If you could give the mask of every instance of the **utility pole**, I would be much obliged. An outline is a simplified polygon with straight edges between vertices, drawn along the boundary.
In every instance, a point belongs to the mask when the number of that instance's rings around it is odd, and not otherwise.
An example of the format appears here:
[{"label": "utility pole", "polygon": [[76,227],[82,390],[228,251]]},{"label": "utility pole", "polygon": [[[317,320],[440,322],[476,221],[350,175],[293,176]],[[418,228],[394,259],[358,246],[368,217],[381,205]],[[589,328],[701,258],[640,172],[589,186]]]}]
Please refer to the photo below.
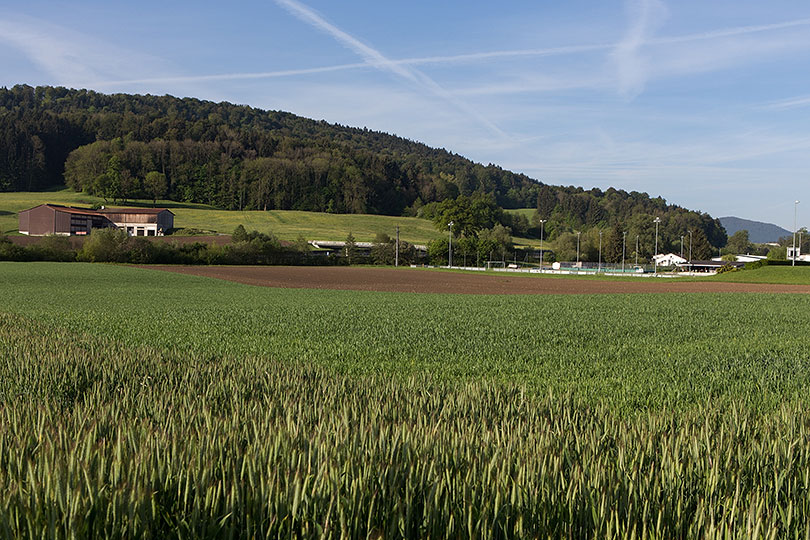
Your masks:
[{"label": "utility pole", "polygon": [[448,268],[452,268],[452,228],[455,222],[451,221],[448,223],[449,231],[449,240],[448,263]]},{"label": "utility pole", "polygon": [[577,259],[576,257],[577,266],[579,269],[580,257],[580,241],[581,231],[577,231]]},{"label": "utility pole", "polygon": [[683,246],[684,239],[684,235],[681,235],[680,238],[681,243],[680,252],[680,257],[683,258],[683,250],[684,244]]},{"label": "utility pole", "polygon": [[627,232],[628,231],[625,231],[621,234],[623,234],[623,238],[622,257],[622,273],[624,273],[625,269],[626,238]]},{"label": "utility pole", "polygon": [[600,229],[599,234],[599,251],[598,268],[597,273],[601,272],[601,264],[602,244],[602,232]]},{"label": "utility pole", "polygon": [[692,252],[692,230],[688,230],[689,236],[689,258],[690,270],[691,272]]},{"label": "utility pole", "polygon": [[794,226],[793,243],[792,264],[795,268],[796,254],[796,245],[797,223],[797,206],[800,201],[796,200],[794,204]]},{"label": "utility pole", "polygon": [[540,270],[542,274],[543,264],[543,244],[544,228],[544,224],[547,220],[540,219],[539,221],[541,225],[541,237],[540,258]]},{"label": "utility pole", "polygon": [[396,234],[395,255],[395,267],[398,267],[399,263],[399,251],[400,241],[399,234],[400,230],[399,226],[396,226]]},{"label": "utility pole", "polygon": [[655,232],[655,245],[654,268],[654,273],[657,274],[657,266],[658,244],[658,226],[661,221],[659,217],[656,217],[654,221],[656,229]]},{"label": "utility pole", "polygon": [[639,235],[637,234],[636,240],[635,259],[635,266],[638,266],[639,246]]}]

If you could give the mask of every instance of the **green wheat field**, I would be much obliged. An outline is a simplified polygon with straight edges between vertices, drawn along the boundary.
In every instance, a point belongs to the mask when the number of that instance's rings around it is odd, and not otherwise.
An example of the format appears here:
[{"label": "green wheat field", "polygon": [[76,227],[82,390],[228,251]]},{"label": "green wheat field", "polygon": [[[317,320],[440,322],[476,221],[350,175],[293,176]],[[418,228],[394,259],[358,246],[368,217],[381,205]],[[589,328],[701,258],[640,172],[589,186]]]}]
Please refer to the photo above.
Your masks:
[{"label": "green wheat field", "polygon": [[8,538],[342,538],[808,538],[810,509],[810,362],[810,296],[765,294],[477,296],[269,289],[123,266],[71,263],[0,263],[0,536]]}]

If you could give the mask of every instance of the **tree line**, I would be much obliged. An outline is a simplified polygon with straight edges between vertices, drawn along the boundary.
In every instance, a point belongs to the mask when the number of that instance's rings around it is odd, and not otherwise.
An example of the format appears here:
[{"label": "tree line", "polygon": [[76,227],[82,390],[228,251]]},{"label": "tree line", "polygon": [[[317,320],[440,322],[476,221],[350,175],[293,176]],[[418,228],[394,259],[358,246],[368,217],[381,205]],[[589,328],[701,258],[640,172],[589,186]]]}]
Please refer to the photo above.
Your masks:
[{"label": "tree line", "polygon": [[[21,85],[0,89],[0,191],[42,190],[64,185],[116,202],[134,198],[162,199],[207,204],[230,210],[297,210],[434,217],[448,209],[436,207],[446,201],[488,200],[498,208],[538,208],[533,218],[500,212],[487,227],[497,224],[510,228],[514,235],[539,238],[539,220],[546,220],[544,232],[550,238],[577,231],[618,226],[647,235],[643,221],[658,215],[670,225],[667,234],[676,236],[687,230],[701,229],[712,246],[725,245],[725,233],[718,221],[703,213],[687,210],[645,193],[552,186],[490,164],[478,164],[446,150],[434,148],[393,135],[303,118],[290,113],[170,96],[103,94],[87,90]],[[674,237],[663,239],[670,246]]]}]

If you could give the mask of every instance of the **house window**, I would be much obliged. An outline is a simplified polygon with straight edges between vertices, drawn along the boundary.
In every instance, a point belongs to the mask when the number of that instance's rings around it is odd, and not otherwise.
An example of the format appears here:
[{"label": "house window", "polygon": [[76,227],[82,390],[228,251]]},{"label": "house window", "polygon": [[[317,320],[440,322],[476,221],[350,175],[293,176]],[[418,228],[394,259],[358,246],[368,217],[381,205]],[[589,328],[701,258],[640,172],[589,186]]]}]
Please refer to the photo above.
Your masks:
[{"label": "house window", "polygon": [[149,229],[145,232],[147,232],[147,236],[155,236],[155,230],[153,229]]}]

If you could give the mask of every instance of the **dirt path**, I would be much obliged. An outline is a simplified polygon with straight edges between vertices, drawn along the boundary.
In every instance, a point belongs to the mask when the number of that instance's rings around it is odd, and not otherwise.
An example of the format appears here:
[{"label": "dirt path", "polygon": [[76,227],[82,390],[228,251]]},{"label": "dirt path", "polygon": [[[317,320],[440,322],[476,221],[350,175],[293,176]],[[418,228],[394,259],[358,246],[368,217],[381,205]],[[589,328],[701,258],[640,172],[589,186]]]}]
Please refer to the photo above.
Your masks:
[{"label": "dirt path", "polygon": [[359,267],[297,267],[263,266],[232,267],[228,266],[147,266],[142,267],[152,269],[223,279],[250,285],[271,287],[433,293],[488,294],[593,294],[660,293],[739,292],[777,293],[810,293],[810,285],[784,285],[707,282],[687,282],[674,279],[639,278],[634,281],[609,281],[540,276],[514,276],[490,273],[478,275],[405,268],[400,269]]}]

